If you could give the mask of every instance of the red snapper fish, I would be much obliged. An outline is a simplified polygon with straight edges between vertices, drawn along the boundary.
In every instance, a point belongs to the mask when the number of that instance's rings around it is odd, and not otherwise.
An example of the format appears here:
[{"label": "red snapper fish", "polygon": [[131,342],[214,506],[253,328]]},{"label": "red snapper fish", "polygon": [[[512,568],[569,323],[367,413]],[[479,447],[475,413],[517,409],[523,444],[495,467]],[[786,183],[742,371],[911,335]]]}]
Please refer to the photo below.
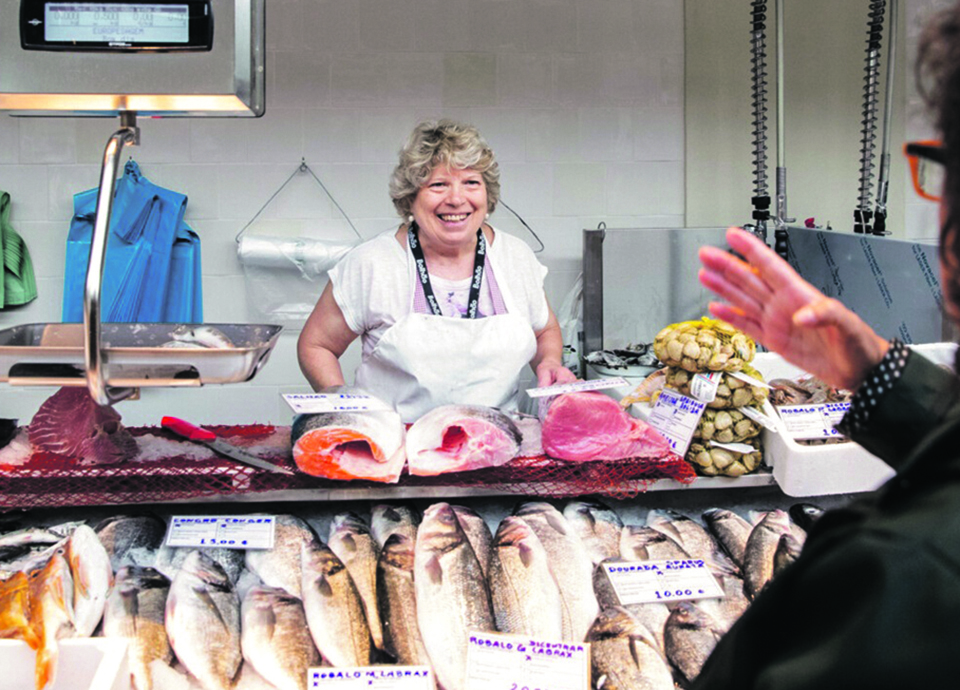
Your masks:
[{"label": "red snapper fish", "polygon": [[542,418],[542,444],[547,455],[559,459],[573,461],[616,460],[630,458],[655,459],[666,457],[671,451],[667,440],[646,423],[627,414],[614,399],[595,391],[563,393],[552,400]]},{"label": "red snapper fish", "polygon": [[502,412],[488,407],[469,405],[444,405],[433,410],[417,420],[407,432],[406,450],[410,474],[427,476],[472,470],[503,465],[517,456],[521,441],[521,433],[516,424]]}]

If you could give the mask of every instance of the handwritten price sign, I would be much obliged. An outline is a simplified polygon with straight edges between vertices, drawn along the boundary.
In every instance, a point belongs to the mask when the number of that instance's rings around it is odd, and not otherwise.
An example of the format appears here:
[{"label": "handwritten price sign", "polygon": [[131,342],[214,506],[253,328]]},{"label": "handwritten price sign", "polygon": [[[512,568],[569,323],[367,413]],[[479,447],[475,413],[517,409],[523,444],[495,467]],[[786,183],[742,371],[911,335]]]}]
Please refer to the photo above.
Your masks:
[{"label": "handwritten price sign", "polygon": [[633,604],[724,597],[724,592],[707,568],[703,559],[684,559],[680,560],[650,561],[636,562],[630,561],[606,562],[602,564],[621,604],[626,605]]},{"label": "handwritten price sign", "polygon": [[522,636],[481,633],[474,633],[469,637],[466,690],[587,690],[589,686],[589,645],[585,643],[537,640]]}]

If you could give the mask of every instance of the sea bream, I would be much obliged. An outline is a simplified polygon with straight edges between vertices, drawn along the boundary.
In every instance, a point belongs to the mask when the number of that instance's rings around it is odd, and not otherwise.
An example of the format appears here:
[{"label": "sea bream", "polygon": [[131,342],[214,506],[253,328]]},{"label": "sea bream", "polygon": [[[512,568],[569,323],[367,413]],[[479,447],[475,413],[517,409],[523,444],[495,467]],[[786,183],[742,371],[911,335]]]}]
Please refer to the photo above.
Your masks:
[{"label": "sea bream", "polygon": [[165,609],[165,625],[170,643],[178,659],[199,682],[203,690],[227,690],[232,687],[242,661],[240,645],[240,603],[239,598],[224,570],[217,563],[200,551],[192,549],[171,583]]},{"label": "sea bream", "polygon": [[44,567],[30,574],[30,614],[31,638],[38,644],[36,658],[35,674],[37,690],[41,690],[55,680],[59,653],[58,639],[75,636],[73,621],[73,601],[74,585],[64,548],[59,548]]},{"label": "sea bream", "polygon": [[173,655],[165,628],[165,606],[171,582],[158,571],[150,567],[136,566],[124,566],[117,572],[114,584],[107,597],[103,620],[103,637],[124,638],[128,641],[128,657],[134,690],[150,690],[153,686],[151,664],[157,660],[167,664],[172,663]]},{"label": "sea bream", "polygon": [[300,599],[278,588],[255,586],[248,591],[242,603],[242,625],[241,646],[244,658],[266,680],[278,690],[306,690],[308,669],[320,665],[321,658],[310,635],[304,610]]},{"label": "sea bream", "polygon": [[[393,483],[399,479],[404,463],[404,426],[398,413],[388,409],[344,411],[298,415],[294,420],[291,432],[294,459],[300,470],[308,474],[329,479],[351,480],[356,479]],[[341,387],[324,391],[367,395],[356,389]]]},{"label": "sea bream", "polygon": [[407,434],[406,449],[410,474],[428,476],[500,466],[517,456],[522,438],[519,430],[513,420],[498,410],[488,407],[472,405],[446,405],[436,408],[419,419],[412,425]]},{"label": "sea bream", "polygon": [[274,545],[272,549],[248,549],[243,552],[246,568],[257,576],[267,586],[281,588],[295,597],[301,597],[301,552],[303,547],[316,540],[316,534],[308,523],[293,515],[280,514],[275,516]]},{"label": "sea bream", "polygon": [[674,690],[672,674],[657,645],[647,628],[634,618],[629,611],[621,607],[613,607],[603,610],[593,623],[586,637],[591,646],[591,660],[593,676],[596,680],[596,687],[602,690]]}]

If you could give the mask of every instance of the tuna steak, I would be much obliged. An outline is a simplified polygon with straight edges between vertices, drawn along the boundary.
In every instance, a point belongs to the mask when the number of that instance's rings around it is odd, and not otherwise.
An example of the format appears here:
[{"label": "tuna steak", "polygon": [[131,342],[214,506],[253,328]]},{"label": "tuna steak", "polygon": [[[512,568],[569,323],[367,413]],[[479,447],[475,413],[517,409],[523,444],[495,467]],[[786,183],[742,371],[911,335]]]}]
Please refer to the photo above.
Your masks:
[{"label": "tuna steak", "polygon": [[615,400],[599,392],[574,392],[560,395],[552,400],[542,420],[542,441],[545,452],[554,458],[572,461],[613,460],[629,458],[655,459],[664,457],[671,451],[668,443],[658,432],[641,420],[632,417],[622,410]]},{"label": "tuna steak", "polygon": [[521,434],[515,423],[500,411],[488,407],[467,405],[446,405],[434,409],[416,421],[407,433],[406,449],[410,474],[427,476],[466,471],[502,465],[515,458],[520,448]]},{"label": "tuna steak", "polygon": [[373,410],[358,412],[337,412],[299,415],[294,421],[291,433],[294,458],[299,468],[305,473],[330,479],[361,479],[392,483],[398,480],[404,465],[404,426],[399,415],[393,410]]},{"label": "tuna steak", "polygon": [[79,458],[81,464],[111,464],[131,459],[137,455],[138,447],[135,440],[120,422],[121,416],[113,407],[97,405],[85,388],[77,387],[63,387],[41,405],[28,428],[30,440],[34,447],[50,452]]}]

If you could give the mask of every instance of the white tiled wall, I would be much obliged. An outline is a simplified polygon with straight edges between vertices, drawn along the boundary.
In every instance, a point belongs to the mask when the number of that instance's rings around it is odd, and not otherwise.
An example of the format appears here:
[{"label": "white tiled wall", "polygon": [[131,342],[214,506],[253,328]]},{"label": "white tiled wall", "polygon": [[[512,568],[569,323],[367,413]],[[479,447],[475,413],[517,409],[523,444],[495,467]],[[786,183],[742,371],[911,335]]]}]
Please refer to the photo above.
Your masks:
[{"label": "white tiled wall", "polygon": [[[605,221],[609,227],[683,226],[683,0],[269,0],[267,7],[267,115],[257,120],[142,120],[142,146],[133,153],[148,179],[189,195],[187,220],[202,237],[205,319],[210,322],[251,322],[242,268],[236,259],[234,237],[305,157],[366,238],[398,222],[387,195],[387,180],[402,142],[419,118],[447,116],[475,123],[490,141],[502,165],[504,200],[534,228],[547,246],[540,259],[552,270],[545,283],[552,305],[559,306],[580,271],[581,229]],[[103,146],[117,123],[111,120],[0,118],[0,188],[12,194],[12,222],[28,243],[38,275],[40,299],[25,308],[0,312],[0,327],[59,320],[65,239],[72,210],[72,194],[96,186]],[[145,390],[141,399],[118,406],[128,424],[157,424],[162,414],[175,414],[199,423],[289,423],[290,415],[278,393],[307,391],[296,364],[296,331],[285,332],[265,369],[249,384],[193,391]],[[312,237],[349,236],[337,212],[312,182],[298,177],[269,207],[253,230],[301,228]],[[28,421],[52,390],[0,387],[0,415]],[[492,220],[501,229],[530,237],[510,214],[501,208]],[[345,368],[356,366],[356,347],[345,355]]]}]

